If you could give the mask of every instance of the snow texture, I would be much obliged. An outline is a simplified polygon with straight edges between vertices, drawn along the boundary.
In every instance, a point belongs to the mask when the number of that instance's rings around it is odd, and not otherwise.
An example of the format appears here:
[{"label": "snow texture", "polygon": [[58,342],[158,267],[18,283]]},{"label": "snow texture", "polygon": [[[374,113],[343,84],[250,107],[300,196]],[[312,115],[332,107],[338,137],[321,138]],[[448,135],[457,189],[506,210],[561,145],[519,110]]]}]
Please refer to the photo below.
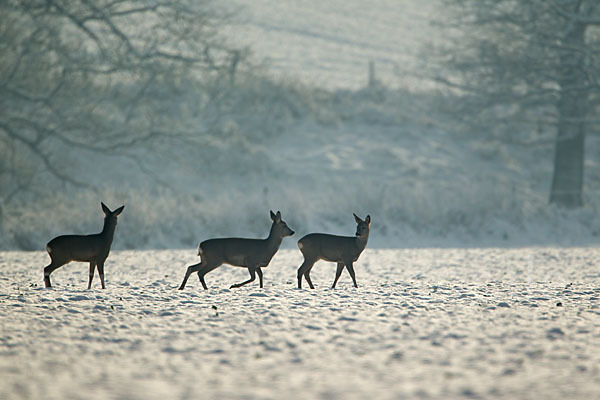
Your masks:
[{"label": "snow texture", "polygon": [[92,290],[84,290],[87,284],[87,265],[73,262],[52,274],[54,288],[42,289],[42,268],[49,260],[43,252],[0,252],[0,399],[275,399],[290,398],[345,399],[461,399],[465,398],[556,399],[591,399],[600,397],[600,250],[596,248],[446,249],[385,250],[367,248],[355,265],[359,287],[355,289],[345,271],[335,290],[330,289],[336,265],[319,261],[311,273],[316,290],[296,289],[296,271],[303,258],[298,250],[281,250],[265,270],[265,289],[259,289],[257,281],[237,290],[226,289],[232,284],[247,279],[247,270],[224,266],[205,276],[210,290],[204,291],[194,275],[183,292],[176,290],[188,265],[197,262],[192,249],[171,251],[113,251],[106,263],[107,290],[100,290],[97,276]]},{"label": "snow texture", "polygon": [[[44,195],[25,199],[18,205],[0,204],[0,249],[32,249],[36,252],[0,251],[0,399],[269,399],[300,398],[335,399],[436,399],[491,398],[600,399],[600,250],[597,246],[600,233],[600,138],[586,138],[585,207],[573,212],[547,206],[552,169],[553,141],[525,135],[518,142],[452,131],[417,68],[427,63],[421,46],[436,39],[427,17],[437,11],[435,3],[404,0],[283,2],[273,0],[231,1],[218,3],[241,12],[224,33],[234,44],[249,45],[254,61],[266,60],[264,72],[237,76],[235,88],[214,88],[222,100],[206,104],[191,84],[175,101],[165,97],[165,113],[181,116],[177,130],[197,132],[198,146],[160,142],[133,152],[147,170],[127,157],[63,149],[58,167],[97,188],[93,193],[45,182],[43,170],[38,182]],[[234,291],[228,286],[247,279],[246,270],[224,266],[206,275],[207,292],[193,275],[184,291],[176,291],[188,265],[198,262],[194,248],[203,239],[226,236],[267,237],[270,210],[279,210],[296,235],[286,239],[265,273],[265,289],[256,282]],[[318,262],[311,275],[316,290],[296,289],[296,271],[303,259],[294,242],[307,233],[317,231],[345,235],[354,233],[353,213],[372,216],[370,243],[355,265],[359,289],[353,288],[345,271],[336,290],[330,289],[336,265]],[[42,268],[50,262],[43,246],[56,235],[100,232],[102,217],[100,200],[112,208],[126,204],[105,269],[107,289],[101,291],[97,275],[92,290],[86,290],[88,265],[74,262],[52,273],[53,289],[43,289]],[[374,61],[378,84],[366,89],[368,62]],[[487,246],[558,244],[581,247],[496,248]],[[118,250],[158,248],[187,250]]]}]

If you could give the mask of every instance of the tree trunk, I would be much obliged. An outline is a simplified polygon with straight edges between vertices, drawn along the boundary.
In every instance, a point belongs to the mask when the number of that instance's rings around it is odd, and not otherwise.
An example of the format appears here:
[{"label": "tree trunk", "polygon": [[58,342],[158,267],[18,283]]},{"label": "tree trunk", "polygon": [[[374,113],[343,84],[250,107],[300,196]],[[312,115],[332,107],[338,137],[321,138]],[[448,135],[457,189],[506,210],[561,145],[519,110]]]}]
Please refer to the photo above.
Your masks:
[{"label": "tree trunk", "polygon": [[582,196],[583,187],[584,165],[585,120],[587,112],[586,77],[584,71],[584,58],[583,51],[577,50],[584,48],[585,34],[585,24],[575,24],[565,36],[563,44],[565,48],[560,61],[560,95],[557,107],[558,113],[558,130],[555,148],[554,172],[550,197],[550,203],[567,208],[574,208],[581,207],[583,203]]},{"label": "tree trunk", "polygon": [[[583,203],[582,196],[583,185],[584,133],[582,127],[578,129],[574,127],[566,132],[560,132],[556,144],[554,164],[554,173],[550,198],[550,202],[566,208],[574,208],[581,207]],[[573,131],[579,131],[577,134]]]}]

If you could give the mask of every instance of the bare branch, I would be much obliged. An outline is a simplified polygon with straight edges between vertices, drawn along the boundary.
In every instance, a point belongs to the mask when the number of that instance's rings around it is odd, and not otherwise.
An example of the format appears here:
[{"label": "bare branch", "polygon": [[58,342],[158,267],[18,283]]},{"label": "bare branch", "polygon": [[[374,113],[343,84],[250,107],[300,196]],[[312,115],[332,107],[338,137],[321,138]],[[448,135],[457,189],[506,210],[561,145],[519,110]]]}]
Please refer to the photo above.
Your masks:
[{"label": "bare branch", "polygon": [[136,56],[139,56],[138,52],[132,44],[128,36],[119,29],[116,26],[113,22],[110,15],[104,10],[97,7],[91,2],[88,0],[82,0],[89,8],[95,12],[96,16],[106,24],[116,36],[120,38],[130,52]]},{"label": "bare branch", "polygon": [[[550,1],[549,3],[553,11],[564,18],[572,23],[580,24],[585,25],[595,25],[600,26],[600,18],[594,18],[588,17],[581,13],[582,9],[582,1],[578,0],[576,4],[574,4],[574,10],[570,11],[566,9],[555,1]],[[592,3],[591,7],[587,12],[594,12],[598,4]]]},{"label": "bare branch", "polygon": [[[238,53],[219,42],[215,32],[225,13],[207,8],[202,1],[130,0],[27,0],[0,2],[0,25],[9,53],[2,64],[0,80],[0,143],[7,142],[11,158],[26,166],[33,175],[45,170],[58,182],[85,187],[76,176],[61,170],[57,150],[66,148],[88,152],[112,154],[134,158],[139,147],[149,147],[175,141],[197,144],[198,136],[210,134],[184,128],[173,99],[161,96],[178,96],[183,79],[206,84],[197,86],[206,91],[208,80],[221,79],[229,68],[242,58],[231,56]],[[1,200],[37,181],[21,177],[18,168],[3,168],[11,162],[6,160],[3,164],[2,177],[10,183],[0,188]]]},{"label": "bare branch", "polygon": [[90,37],[97,46],[100,51],[104,54],[105,50],[103,46],[102,40],[93,32],[85,26],[85,19],[80,19],[73,14],[69,12],[53,0],[47,0],[49,4],[53,5],[61,14],[65,16],[70,20],[89,37]]},{"label": "bare branch", "polygon": [[60,180],[74,186],[89,189],[93,189],[92,186],[84,182],[78,180],[69,175],[65,174],[55,167],[46,154],[41,151],[36,142],[28,139],[18,134],[8,125],[0,121],[0,128],[12,138],[24,144],[36,155],[37,155],[44,166],[50,173]]}]

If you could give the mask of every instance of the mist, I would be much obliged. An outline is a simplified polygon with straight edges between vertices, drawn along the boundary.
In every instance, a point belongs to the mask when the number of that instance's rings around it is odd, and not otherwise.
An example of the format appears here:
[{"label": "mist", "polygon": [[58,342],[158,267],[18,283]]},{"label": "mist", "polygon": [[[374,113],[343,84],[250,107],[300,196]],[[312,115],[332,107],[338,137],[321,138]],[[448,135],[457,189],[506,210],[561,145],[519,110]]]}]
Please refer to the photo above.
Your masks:
[{"label": "mist", "polygon": [[317,230],[350,235],[354,229],[352,213],[373,216],[371,243],[374,247],[573,245],[596,244],[600,233],[598,214],[600,176],[598,135],[591,129],[585,140],[585,179],[581,185],[581,205],[569,208],[549,201],[553,179],[556,130],[548,115],[538,118],[538,108],[514,113],[510,105],[500,104],[476,112],[463,84],[468,81],[443,61],[454,42],[448,31],[457,32],[456,26],[443,26],[437,12],[451,2],[377,1],[366,8],[359,2],[285,3],[267,0],[252,2],[183,2],[161,14],[150,10],[132,12],[133,3],[121,2],[108,21],[93,16],[83,5],[47,10],[42,4],[6,5],[4,31],[0,123],[0,249],[42,250],[49,239],[63,233],[85,234],[101,230],[101,200],[111,207],[127,205],[116,234],[114,249],[190,248],[206,238],[218,236],[267,236],[270,210],[280,210],[300,235]]},{"label": "mist", "polygon": [[596,0],[372,0],[253,0],[0,0],[0,386],[0,399],[385,399],[593,399],[600,395],[600,189],[600,3]]}]

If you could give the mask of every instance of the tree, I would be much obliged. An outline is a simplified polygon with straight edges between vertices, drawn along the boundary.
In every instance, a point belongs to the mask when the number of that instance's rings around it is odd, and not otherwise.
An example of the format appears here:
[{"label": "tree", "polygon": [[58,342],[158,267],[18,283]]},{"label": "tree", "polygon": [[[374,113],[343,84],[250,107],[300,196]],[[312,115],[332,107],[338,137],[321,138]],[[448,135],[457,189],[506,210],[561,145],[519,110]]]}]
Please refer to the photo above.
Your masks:
[{"label": "tree", "polygon": [[93,186],[60,167],[65,148],[99,152],[123,152],[154,140],[176,137],[191,136],[190,132],[176,123],[177,111],[171,102],[190,81],[200,89],[203,81],[232,77],[243,53],[225,45],[217,31],[230,15],[219,11],[209,0],[0,0],[0,155],[0,204],[11,202],[15,196],[32,193],[41,181],[51,181],[58,184],[89,188]]},{"label": "tree", "polygon": [[449,69],[437,75],[440,82],[459,91],[463,98],[464,111],[475,121],[479,117],[492,124],[508,118],[523,127],[526,123],[554,131],[555,138],[554,170],[549,201],[565,208],[576,208],[582,205],[584,169],[584,144],[586,134],[595,129],[589,122],[598,107],[599,91],[598,72],[600,68],[600,3],[595,0],[442,0],[451,12],[451,22],[445,21],[441,24],[453,33],[455,41],[442,49],[443,65]]}]

